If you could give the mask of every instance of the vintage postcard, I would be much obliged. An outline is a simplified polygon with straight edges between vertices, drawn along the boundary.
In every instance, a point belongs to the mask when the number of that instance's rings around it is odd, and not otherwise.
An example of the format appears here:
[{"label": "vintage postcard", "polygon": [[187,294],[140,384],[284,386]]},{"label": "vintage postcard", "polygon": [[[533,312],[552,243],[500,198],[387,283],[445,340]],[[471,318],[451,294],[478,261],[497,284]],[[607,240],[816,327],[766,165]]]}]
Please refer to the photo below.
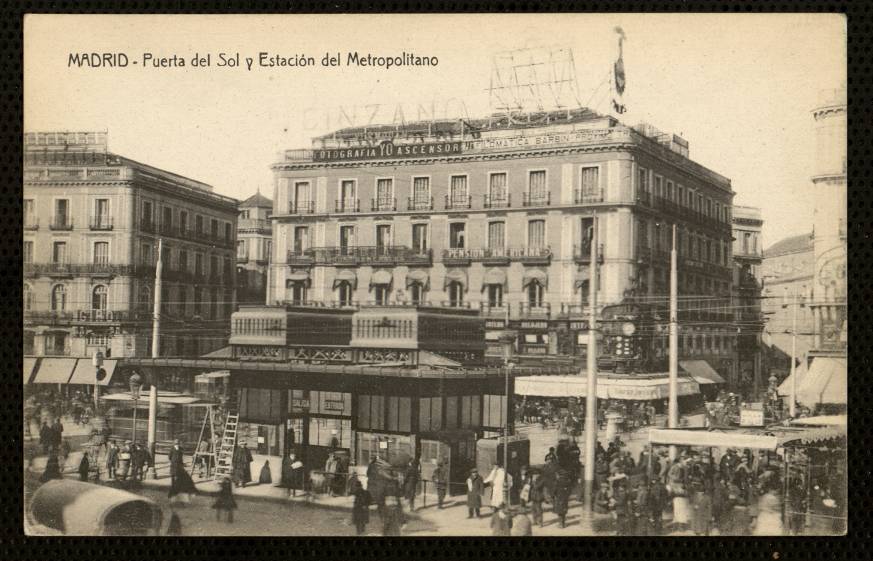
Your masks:
[{"label": "vintage postcard", "polygon": [[24,517],[28,535],[343,536],[649,536],[844,535],[847,528],[847,119],[846,18],[832,14],[39,15],[24,18],[23,257]]}]

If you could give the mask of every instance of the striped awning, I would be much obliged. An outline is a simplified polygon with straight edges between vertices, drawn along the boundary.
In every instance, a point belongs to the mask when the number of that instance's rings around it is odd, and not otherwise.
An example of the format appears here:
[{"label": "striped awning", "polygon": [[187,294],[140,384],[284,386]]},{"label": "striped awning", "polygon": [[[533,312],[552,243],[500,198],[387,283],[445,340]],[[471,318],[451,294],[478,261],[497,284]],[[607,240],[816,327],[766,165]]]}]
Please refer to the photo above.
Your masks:
[{"label": "striped awning", "polygon": [[543,286],[544,288],[548,286],[548,276],[546,272],[540,269],[534,268],[525,270],[522,283],[523,287],[526,287],[533,282],[536,282]]},{"label": "striped awning", "polygon": [[342,269],[337,272],[333,286],[335,290],[341,283],[346,282],[350,283],[352,289],[357,289],[357,276],[354,270],[350,269]]},{"label": "striped awning", "polygon": [[506,274],[504,270],[499,268],[493,268],[488,270],[484,277],[483,282],[483,290],[490,285],[497,285],[506,286]]},{"label": "striped awning", "polygon": [[454,282],[458,282],[462,284],[466,289],[467,285],[467,276],[465,271],[460,269],[452,269],[447,272],[445,278],[445,286],[447,287],[450,283]]},{"label": "striped awning", "polygon": [[[96,368],[94,367],[91,359],[80,359],[78,362],[68,383],[71,384],[94,385],[96,381]],[[118,361],[113,359],[105,359],[102,367],[106,372],[106,376],[97,383],[101,386],[106,386],[110,383]]]},{"label": "striped awning", "polygon": [[797,401],[808,406],[820,404],[847,404],[847,359],[827,357],[815,357],[812,362],[806,375],[802,380],[798,380],[797,391]]},{"label": "striped awning", "polygon": [[43,358],[33,380],[33,383],[60,384],[64,384],[68,383],[78,360],[74,358]]},{"label": "striped awning", "polygon": [[407,274],[406,279],[406,284],[407,288],[416,283],[423,285],[426,289],[429,285],[429,275],[427,271],[418,269],[414,270],[410,270]]},{"label": "striped awning", "polygon": [[370,282],[370,286],[381,285],[390,285],[393,280],[393,275],[391,271],[383,269],[374,272],[371,277]]},{"label": "striped awning", "polygon": [[680,367],[691,375],[699,384],[725,384],[726,382],[711,366],[706,360],[688,360],[679,362]]},{"label": "striped awning", "polygon": [[24,384],[29,384],[37,359],[32,357],[24,357],[23,362],[23,378]]}]

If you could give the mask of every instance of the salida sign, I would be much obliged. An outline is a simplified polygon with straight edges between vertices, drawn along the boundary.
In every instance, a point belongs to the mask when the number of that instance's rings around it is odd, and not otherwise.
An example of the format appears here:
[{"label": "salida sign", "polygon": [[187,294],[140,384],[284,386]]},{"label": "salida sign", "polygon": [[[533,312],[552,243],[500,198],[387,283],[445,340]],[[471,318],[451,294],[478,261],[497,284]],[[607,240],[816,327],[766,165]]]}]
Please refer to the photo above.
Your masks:
[{"label": "salida sign", "polygon": [[450,141],[448,142],[438,142],[396,145],[390,142],[386,142],[373,146],[365,146],[334,149],[315,149],[312,158],[316,161],[354,161],[376,159],[396,159],[440,156],[462,154],[464,144],[460,141]]}]

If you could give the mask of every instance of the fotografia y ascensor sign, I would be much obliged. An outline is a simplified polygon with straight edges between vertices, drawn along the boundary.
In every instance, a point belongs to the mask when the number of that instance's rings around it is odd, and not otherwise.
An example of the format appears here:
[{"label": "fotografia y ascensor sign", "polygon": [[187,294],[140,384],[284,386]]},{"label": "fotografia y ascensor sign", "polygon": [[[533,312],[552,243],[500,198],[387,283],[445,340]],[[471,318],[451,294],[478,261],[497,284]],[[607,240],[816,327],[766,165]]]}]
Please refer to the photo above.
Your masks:
[{"label": "fotografia y ascensor sign", "polygon": [[396,159],[439,156],[462,154],[464,144],[460,141],[424,143],[398,145],[388,142],[374,146],[354,147],[335,149],[315,149],[312,158],[316,161],[354,161],[374,159]]}]

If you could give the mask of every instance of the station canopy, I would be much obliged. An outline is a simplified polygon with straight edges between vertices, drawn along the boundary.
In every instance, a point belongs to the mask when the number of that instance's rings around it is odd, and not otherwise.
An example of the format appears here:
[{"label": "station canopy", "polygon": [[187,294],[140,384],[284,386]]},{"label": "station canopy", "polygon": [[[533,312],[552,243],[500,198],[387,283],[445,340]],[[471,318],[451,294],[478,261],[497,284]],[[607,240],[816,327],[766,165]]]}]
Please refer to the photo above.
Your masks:
[{"label": "station canopy", "polygon": [[650,428],[649,433],[649,440],[650,444],[665,445],[690,446],[724,448],[732,448],[768,450],[775,450],[779,444],[779,437],[772,435],[765,435],[735,431],[725,432],[689,429],[662,429]]},{"label": "station canopy", "polygon": [[[602,399],[635,400],[648,400],[665,399],[669,397],[669,378],[667,374],[633,375],[624,376],[600,373],[597,382],[597,398]],[[542,397],[575,397],[579,398],[587,396],[587,378],[583,375],[543,375],[519,377],[515,378],[515,394]],[[685,377],[680,377],[678,383],[678,395],[683,396],[700,394],[699,385],[695,380]]]}]

